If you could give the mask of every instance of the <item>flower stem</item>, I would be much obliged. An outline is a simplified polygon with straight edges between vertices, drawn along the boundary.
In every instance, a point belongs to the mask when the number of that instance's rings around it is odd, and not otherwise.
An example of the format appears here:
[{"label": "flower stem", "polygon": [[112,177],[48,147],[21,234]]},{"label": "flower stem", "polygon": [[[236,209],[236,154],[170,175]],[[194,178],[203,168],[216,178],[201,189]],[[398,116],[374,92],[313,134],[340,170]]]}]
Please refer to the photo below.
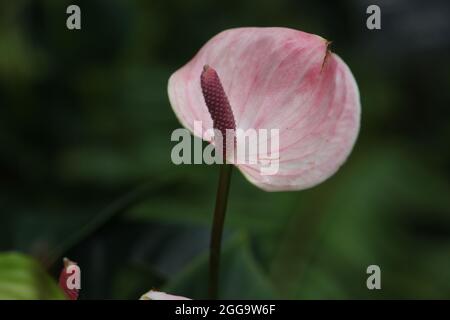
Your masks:
[{"label": "flower stem", "polygon": [[227,204],[230,183],[232,170],[232,164],[222,164],[220,170],[220,175],[216,198],[216,202],[211,235],[209,269],[209,286],[208,291],[210,299],[217,299],[218,297],[219,282],[220,264],[221,242]]}]

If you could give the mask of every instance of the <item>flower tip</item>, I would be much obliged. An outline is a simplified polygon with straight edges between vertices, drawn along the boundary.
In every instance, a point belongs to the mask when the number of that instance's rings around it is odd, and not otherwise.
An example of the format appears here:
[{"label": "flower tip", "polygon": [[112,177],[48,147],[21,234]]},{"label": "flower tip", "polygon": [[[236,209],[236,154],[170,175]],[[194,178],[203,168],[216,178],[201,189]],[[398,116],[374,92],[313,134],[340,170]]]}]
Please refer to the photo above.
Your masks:
[{"label": "flower tip", "polygon": [[[216,72],[214,68],[211,67],[207,64],[206,63],[203,67],[203,70],[201,74],[201,78],[205,81],[213,81],[215,80],[211,80],[216,77],[218,78],[217,72]],[[216,74],[217,76],[215,76]]]},{"label": "flower tip", "polygon": [[321,72],[322,71],[329,57],[332,53],[331,49],[330,48],[332,44],[332,41],[331,41],[324,39],[325,41],[325,53],[321,68]]},{"label": "flower tip", "polygon": [[66,257],[63,258],[63,263],[65,268],[70,267],[68,266],[73,265],[77,264],[76,262],[72,261]]}]

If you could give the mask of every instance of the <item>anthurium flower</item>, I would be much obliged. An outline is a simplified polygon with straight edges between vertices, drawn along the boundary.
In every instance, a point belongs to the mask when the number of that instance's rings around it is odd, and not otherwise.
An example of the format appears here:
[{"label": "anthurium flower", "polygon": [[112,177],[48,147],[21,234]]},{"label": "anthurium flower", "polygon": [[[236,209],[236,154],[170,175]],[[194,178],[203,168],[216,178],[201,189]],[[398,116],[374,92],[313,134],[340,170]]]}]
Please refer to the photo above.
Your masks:
[{"label": "anthurium flower", "polygon": [[[274,175],[261,175],[264,155],[258,154],[258,163],[235,164],[249,181],[266,191],[300,190],[316,185],[334,174],[350,154],[359,130],[360,114],[360,104],[358,87],[348,66],[335,54],[329,50],[329,42],[319,36],[287,28],[238,28],[224,31],[214,37],[205,44],[191,61],[175,72],[169,79],[168,92],[171,105],[180,122],[196,136],[204,139],[204,132],[209,129],[233,128],[245,130],[252,129],[279,129],[279,170]],[[194,132],[195,121],[202,121],[202,132]],[[217,101],[226,107],[216,112]]]},{"label": "anthurium flower", "polygon": [[141,296],[140,300],[192,300],[190,299],[185,297],[168,294],[167,293],[154,290],[150,290],[150,291]]}]

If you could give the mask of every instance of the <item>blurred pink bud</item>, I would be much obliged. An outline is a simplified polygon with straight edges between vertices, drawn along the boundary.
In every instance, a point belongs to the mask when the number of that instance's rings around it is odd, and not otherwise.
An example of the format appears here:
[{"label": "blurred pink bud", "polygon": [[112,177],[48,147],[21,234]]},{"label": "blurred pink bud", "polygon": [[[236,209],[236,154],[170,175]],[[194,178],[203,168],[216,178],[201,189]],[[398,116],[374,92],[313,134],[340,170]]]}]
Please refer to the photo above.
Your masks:
[{"label": "blurred pink bud", "polygon": [[76,262],[74,262],[68,259],[69,258],[64,258],[63,261],[64,266],[60,274],[59,281],[59,285],[60,287],[63,291],[66,297],[70,300],[77,300],[78,298],[79,292],[79,288],[73,287],[69,285],[69,282],[72,282],[71,277],[76,276],[78,276],[72,273],[76,270],[70,270],[72,266],[76,266]]},{"label": "blurred pink bud", "polygon": [[[279,129],[278,171],[271,175],[262,175],[260,170],[264,163],[266,154],[259,154],[257,163],[235,164],[249,181],[267,191],[301,190],[318,184],[332,176],[346,160],[352,149],[359,131],[360,117],[360,103],[358,87],[349,68],[338,56],[330,51],[328,41],[318,36],[287,28],[238,28],[224,31],[214,37],[204,45],[191,61],[175,72],[169,79],[168,92],[171,105],[181,124],[202,139],[206,129],[232,127],[244,130]],[[203,94],[200,78],[204,71],[203,77],[211,77],[210,86],[214,86],[215,94],[212,98]],[[194,132],[194,121],[202,121],[202,132]],[[222,108],[223,114],[216,115],[213,123],[212,115]],[[219,99],[224,107],[218,109],[216,104]],[[203,82],[203,90],[208,89]]]}]

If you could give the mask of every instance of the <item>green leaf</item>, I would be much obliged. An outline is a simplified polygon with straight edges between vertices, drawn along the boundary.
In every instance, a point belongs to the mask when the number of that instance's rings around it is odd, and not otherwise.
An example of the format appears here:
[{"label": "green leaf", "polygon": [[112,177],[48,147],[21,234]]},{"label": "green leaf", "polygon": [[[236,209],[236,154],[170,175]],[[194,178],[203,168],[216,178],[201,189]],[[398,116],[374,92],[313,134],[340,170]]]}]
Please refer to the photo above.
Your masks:
[{"label": "green leaf", "polygon": [[[305,209],[311,216],[294,217],[279,240],[277,252],[271,263],[270,274],[272,281],[285,298],[341,299],[350,297],[365,298],[415,298],[428,297],[443,298],[449,289],[448,281],[442,281],[450,278],[448,263],[450,257],[448,253],[449,233],[448,229],[450,201],[441,196],[443,191],[450,193],[448,184],[438,173],[421,165],[413,155],[385,146],[358,154],[341,172],[321,186],[315,193],[320,201],[312,201]],[[382,290],[368,290],[366,286],[366,267],[372,264],[378,264],[382,271]]]},{"label": "green leaf", "polygon": [[0,253],[0,300],[5,299],[37,300],[38,299],[64,299],[64,296],[57,284],[44,270],[36,261],[29,257],[19,253],[10,252],[12,253]]}]

